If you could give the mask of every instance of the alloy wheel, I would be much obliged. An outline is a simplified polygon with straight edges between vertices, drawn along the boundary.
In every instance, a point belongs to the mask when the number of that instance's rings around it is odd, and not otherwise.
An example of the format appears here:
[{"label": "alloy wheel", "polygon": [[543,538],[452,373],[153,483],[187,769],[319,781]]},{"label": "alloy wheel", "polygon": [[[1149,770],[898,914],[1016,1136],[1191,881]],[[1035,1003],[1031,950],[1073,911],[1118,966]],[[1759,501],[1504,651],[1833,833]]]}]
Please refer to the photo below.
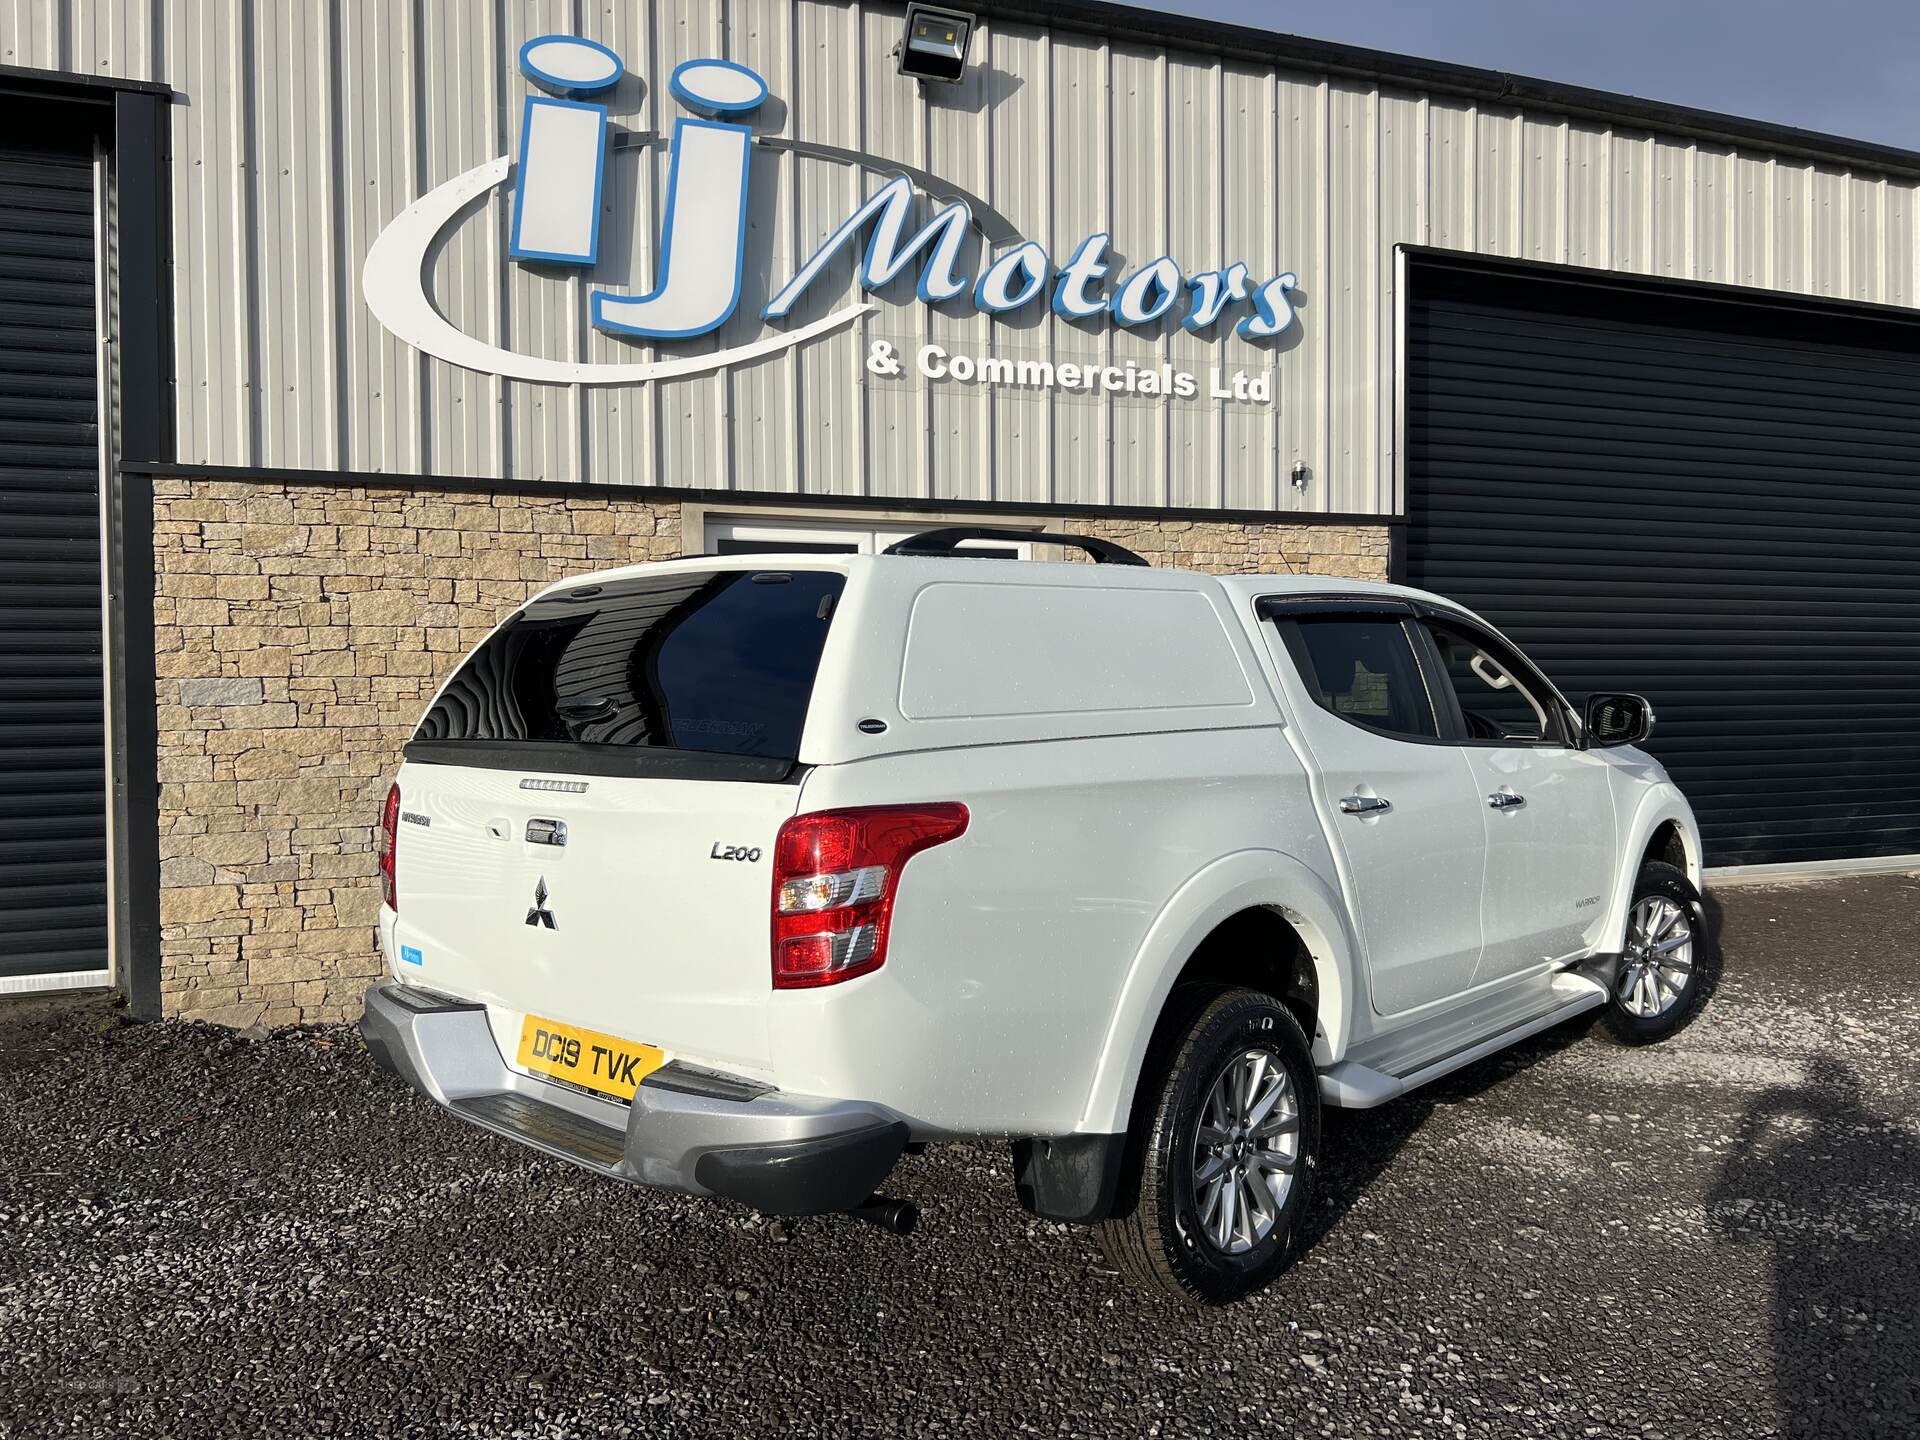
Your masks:
[{"label": "alloy wheel", "polygon": [[1620,1003],[1630,1014],[1642,1018],[1655,1018],[1671,1010],[1680,1000],[1692,980],[1694,936],[1692,920],[1684,906],[1661,894],[1638,900],[1629,917],[1626,945],[1616,991]]},{"label": "alloy wheel", "polygon": [[1213,1083],[1200,1115],[1194,1146],[1194,1184],[1201,1231],[1215,1249],[1234,1256],[1249,1251],[1272,1234],[1294,1182],[1300,1147],[1298,1099],[1287,1071],[1272,1051],[1250,1048],[1228,1062]]}]

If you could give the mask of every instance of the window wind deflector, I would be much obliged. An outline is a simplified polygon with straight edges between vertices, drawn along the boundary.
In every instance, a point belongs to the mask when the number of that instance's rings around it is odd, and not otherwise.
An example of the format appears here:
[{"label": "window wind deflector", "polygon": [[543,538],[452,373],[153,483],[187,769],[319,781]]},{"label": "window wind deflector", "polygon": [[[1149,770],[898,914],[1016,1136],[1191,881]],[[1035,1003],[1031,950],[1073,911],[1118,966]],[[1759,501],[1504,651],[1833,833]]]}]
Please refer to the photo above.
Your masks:
[{"label": "window wind deflector", "polygon": [[1322,595],[1305,596],[1265,596],[1256,600],[1256,613],[1263,619],[1298,618],[1306,616],[1372,616],[1411,619],[1417,613],[1411,602],[1391,597]]},{"label": "window wind deflector", "polygon": [[951,555],[966,558],[969,552],[958,548],[964,541],[987,540],[1006,542],[1057,544],[1084,550],[1096,563],[1148,567],[1148,562],[1136,553],[1112,542],[1092,537],[991,527],[956,526],[939,528],[919,533],[888,546],[882,553],[893,555]]}]

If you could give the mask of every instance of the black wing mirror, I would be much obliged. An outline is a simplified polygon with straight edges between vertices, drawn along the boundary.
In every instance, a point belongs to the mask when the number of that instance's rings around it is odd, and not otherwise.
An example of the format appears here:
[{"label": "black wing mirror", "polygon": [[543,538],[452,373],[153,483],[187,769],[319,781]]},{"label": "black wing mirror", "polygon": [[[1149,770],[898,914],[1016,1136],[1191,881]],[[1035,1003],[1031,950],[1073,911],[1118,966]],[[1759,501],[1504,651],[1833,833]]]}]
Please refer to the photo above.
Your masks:
[{"label": "black wing mirror", "polygon": [[1640,743],[1651,733],[1655,717],[1646,697],[1628,693],[1597,693],[1589,696],[1585,704],[1582,748],[1606,748]]}]

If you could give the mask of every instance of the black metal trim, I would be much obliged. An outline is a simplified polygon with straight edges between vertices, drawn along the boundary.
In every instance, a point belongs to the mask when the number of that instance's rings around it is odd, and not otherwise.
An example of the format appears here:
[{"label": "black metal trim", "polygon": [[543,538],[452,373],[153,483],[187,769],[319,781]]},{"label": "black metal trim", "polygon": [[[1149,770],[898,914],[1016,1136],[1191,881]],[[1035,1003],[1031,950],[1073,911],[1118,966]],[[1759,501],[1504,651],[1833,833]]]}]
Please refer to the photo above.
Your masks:
[{"label": "black metal trim", "polygon": [[122,469],[139,462],[168,461],[173,455],[172,299],[168,280],[171,232],[168,189],[167,108],[164,100],[147,92],[116,95],[113,141],[114,212],[117,271],[120,455]]},{"label": "black metal trim", "polygon": [[1920,152],[1759,120],[1500,71],[1402,55],[1153,9],[1083,0],[970,0],[969,8],[986,17],[1058,30],[1080,30],[1157,47],[1172,46],[1219,55],[1241,65],[1250,62],[1412,88],[1517,110],[1541,112],[1766,151],[1899,178],[1920,178]]},{"label": "black metal trim", "polygon": [[118,945],[116,982],[136,1018],[153,1019],[162,1014],[157,690],[154,607],[155,580],[153,478],[124,464],[126,457],[167,457],[173,453],[172,352],[166,86],[110,87],[114,104],[111,159],[117,366],[117,452],[123,463],[107,478],[113,541],[106,557],[113,661],[110,733],[114,736],[115,894]]},{"label": "black metal trim", "polygon": [[154,625],[153,493],[151,480],[143,475],[122,473],[108,477],[112,537],[106,557],[113,663],[113,699],[108,723],[112,742],[115,872],[112,897],[117,931],[116,983],[136,1018],[155,1019],[161,1014],[159,803],[157,771],[157,685]]},{"label": "black metal trim", "polygon": [[1067,519],[1142,519],[1272,525],[1394,526],[1404,524],[1404,516],[1351,512],[1316,512],[1001,501],[764,492],[666,486],[634,486],[572,481],[497,479],[468,476],[413,475],[393,472],[336,471],[201,464],[169,461],[130,462],[127,466],[157,478],[194,479],[313,486],[352,486],[419,493],[439,492],[493,495],[575,496],[726,507],[730,510],[893,512],[945,515],[975,513]]},{"label": "black metal trim", "polygon": [[120,96],[130,94],[171,97],[173,88],[164,83],[77,72],[53,71],[17,65],[0,64],[0,90],[41,97],[50,96],[105,105],[115,104]]},{"label": "black metal trim", "polygon": [[1095,563],[1139,567],[1146,567],[1150,563],[1134,552],[1115,543],[1094,537],[979,526],[951,526],[921,532],[888,546],[882,554],[905,556],[934,556],[967,555],[957,547],[968,540],[989,540],[1022,543],[1038,542],[1078,548],[1089,554]]}]

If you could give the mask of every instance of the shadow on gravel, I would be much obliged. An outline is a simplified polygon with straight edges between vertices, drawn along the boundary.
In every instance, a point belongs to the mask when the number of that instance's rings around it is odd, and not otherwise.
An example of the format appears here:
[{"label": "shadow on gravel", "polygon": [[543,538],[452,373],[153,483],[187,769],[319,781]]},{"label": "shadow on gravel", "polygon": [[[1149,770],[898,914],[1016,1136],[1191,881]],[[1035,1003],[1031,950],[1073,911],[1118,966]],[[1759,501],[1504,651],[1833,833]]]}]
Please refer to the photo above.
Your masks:
[{"label": "shadow on gravel", "polygon": [[1809,1066],[1807,1084],[1770,1088],[1747,1109],[1709,1200],[1709,1217],[1725,1243],[1771,1245],[1774,1264],[1772,1340],[1776,1391],[1789,1436],[1912,1437],[1920,1433],[1920,1337],[1914,1300],[1920,1292],[1920,1172],[1910,1145],[1888,1139],[1900,1129],[1863,1103],[1859,1077],[1849,1065],[1825,1055]]},{"label": "shadow on gravel", "polygon": [[1296,1243],[1298,1253],[1303,1255],[1335,1228],[1376,1179],[1387,1170],[1407,1142],[1439,1107],[1468,1099],[1585,1039],[1592,1028],[1592,1016],[1583,1017],[1538,1035],[1505,1052],[1497,1053],[1374,1110],[1323,1109],[1322,1157],[1314,1205],[1301,1223]]},{"label": "shadow on gravel", "polygon": [[1717,893],[1709,888],[1701,896],[1711,943],[1702,957],[1706,963],[1696,965],[1696,982],[1700,988],[1699,1006],[1704,1007],[1711,1003],[1723,980],[1726,944],[1725,913],[1724,907]]},{"label": "shadow on gravel", "polygon": [[[1318,1196],[1312,1211],[1303,1221],[1296,1245],[1302,1255],[1333,1230],[1369,1186],[1391,1165],[1401,1149],[1439,1106],[1466,1100],[1587,1038],[1599,1020],[1596,1011],[1489,1057],[1374,1111],[1352,1111],[1329,1107],[1323,1110],[1322,1166],[1317,1181]],[[1711,890],[1702,896],[1713,944],[1703,948],[1696,972],[1702,1008],[1711,1002],[1721,983],[1724,906]]]}]

